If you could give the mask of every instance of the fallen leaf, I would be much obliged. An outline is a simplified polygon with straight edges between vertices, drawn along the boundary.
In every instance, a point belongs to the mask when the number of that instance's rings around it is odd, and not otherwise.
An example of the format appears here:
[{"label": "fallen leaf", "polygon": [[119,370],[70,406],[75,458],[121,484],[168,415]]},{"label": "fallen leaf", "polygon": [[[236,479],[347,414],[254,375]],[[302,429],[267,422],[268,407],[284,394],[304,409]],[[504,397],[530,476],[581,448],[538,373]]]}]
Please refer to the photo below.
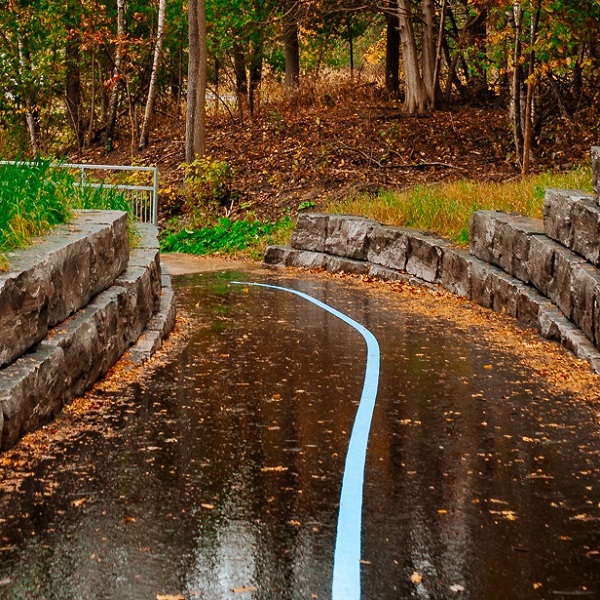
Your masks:
[{"label": "fallen leaf", "polygon": [[423,576],[421,573],[414,571],[410,578],[410,579],[412,583],[417,584],[421,584],[423,580]]},{"label": "fallen leaf", "polygon": [[75,500],[74,500],[71,502],[72,506],[77,507],[79,507],[83,505],[87,500],[87,498],[80,498]]},{"label": "fallen leaf", "polygon": [[156,600],[185,600],[184,596],[180,594],[173,595],[169,594],[164,595],[158,594],[157,593]]},{"label": "fallen leaf", "polygon": [[454,584],[450,586],[450,590],[456,593],[460,593],[464,591],[465,590],[464,586],[458,584]]},{"label": "fallen leaf", "polygon": [[201,503],[201,507],[208,510],[212,510],[215,509],[215,505],[208,503]]},{"label": "fallen leaf", "polygon": [[231,591],[234,593],[246,593],[254,591],[258,590],[257,589],[256,587],[249,585],[241,587],[235,588],[234,587]]}]

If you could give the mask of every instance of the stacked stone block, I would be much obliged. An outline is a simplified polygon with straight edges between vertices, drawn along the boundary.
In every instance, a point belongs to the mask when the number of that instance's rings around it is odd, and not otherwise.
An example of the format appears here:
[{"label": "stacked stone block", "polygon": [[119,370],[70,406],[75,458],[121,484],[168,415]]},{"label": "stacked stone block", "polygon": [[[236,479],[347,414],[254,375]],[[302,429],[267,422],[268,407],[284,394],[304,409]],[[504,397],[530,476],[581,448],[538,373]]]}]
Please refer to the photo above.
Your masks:
[{"label": "stacked stone block", "polygon": [[545,337],[559,341],[580,357],[589,360],[593,369],[600,373],[600,273],[600,208],[597,195],[600,188],[600,148],[592,148],[592,159],[595,196],[571,190],[548,190],[545,197],[543,220],[495,211],[480,211],[473,216],[471,224],[471,241],[469,250],[458,248],[436,235],[407,228],[386,226],[369,219],[328,214],[301,214],[289,247],[272,247],[267,249],[265,264],[313,268],[362,274],[385,279],[399,279],[439,285],[484,307],[503,312],[536,329]]},{"label": "stacked stone block", "polygon": [[[0,290],[0,301],[15,310],[16,325],[4,321],[0,328],[4,361],[0,369],[0,449],[13,446],[23,433],[36,429],[59,411],[65,402],[82,393],[109,370],[128,348],[138,363],[149,356],[174,326],[175,306],[169,276],[162,275],[156,227],[145,225],[138,225],[139,241],[130,252],[126,213],[86,212],[72,226],[59,228],[45,242],[11,257],[11,266],[18,267],[3,275],[3,281],[12,282]],[[14,327],[20,328],[24,313],[33,322],[17,351],[12,345]],[[25,301],[26,312],[19,313],[18,301]],[[140,339],[144,336],[154,338],[151,346]]]}]

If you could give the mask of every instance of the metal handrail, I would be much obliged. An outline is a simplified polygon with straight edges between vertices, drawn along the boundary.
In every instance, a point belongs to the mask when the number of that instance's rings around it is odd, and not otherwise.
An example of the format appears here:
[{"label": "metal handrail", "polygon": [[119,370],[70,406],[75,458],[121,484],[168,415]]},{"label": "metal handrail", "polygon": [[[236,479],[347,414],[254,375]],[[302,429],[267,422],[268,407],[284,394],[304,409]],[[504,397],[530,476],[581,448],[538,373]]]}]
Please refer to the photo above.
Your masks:
[{"label": "metal handrail", "polygon": [[[79,184],[83,187],[98,188],[102,187],[130,191],[151,192],[151,202],[150,207],[140,203],[139,198],[131,198],[133,211],[137,219],[143,222],[150,222],[156,225],[158,221],[158,169],[155,167],[120,165],[110,165],[75,163],[51,163],[50,167],[58,167],[72,169],[78,169],[80,172],[80,180]],[[91,182],[87,180],[86,172],[95,170],[114,171],[131,171],[152,172],[152,185],[118,184]],[[31,166],[36,163],[26,161],[0,161],[0,164]]]}]

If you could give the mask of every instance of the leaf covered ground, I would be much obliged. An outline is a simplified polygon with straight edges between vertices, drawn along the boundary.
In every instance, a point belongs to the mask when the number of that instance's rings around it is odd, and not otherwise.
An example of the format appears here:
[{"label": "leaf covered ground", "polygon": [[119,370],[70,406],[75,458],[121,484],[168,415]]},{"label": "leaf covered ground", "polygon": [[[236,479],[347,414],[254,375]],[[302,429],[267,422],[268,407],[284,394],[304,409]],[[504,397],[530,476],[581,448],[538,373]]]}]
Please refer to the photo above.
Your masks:
[{"label": "leaf covered ground", "polygon": [[[207,124],[207,151],[212,159],[225,161],[234,168],[234,200],[222,204],[222,213],[232,218],[254,216],[262,220],[275,220],[303,209],[323,210],[329,201],[360,192],[374,192],[383,188],[403,189],[411,186],[461,178],[482,181],[504,181],[518,176],[519,170],[513,159],[512,143],[506,110],[493,104],[481,107],[461,106],[420,117],[404,115],[397,104],[362,97],[358,99],[351,97],[328,103],[321,102],[306,106],[263,105],[258,115],[252,119],[223,109],[209,113]],[[76,160],[118,164],[133,163],[159,166],[161,182],[160,213],[163,223],[181,212],[182,198],[178,191],[183,181],[184,125],[183,120],[161,115],[146,151],[139,153],[134,151],[125,132],[110,154],[98,146]],[[566,169],[587,160],[594,139],[592,118],[569,119],[556,116],[548,119],[539,139],[535,164],[537,169]]]}]

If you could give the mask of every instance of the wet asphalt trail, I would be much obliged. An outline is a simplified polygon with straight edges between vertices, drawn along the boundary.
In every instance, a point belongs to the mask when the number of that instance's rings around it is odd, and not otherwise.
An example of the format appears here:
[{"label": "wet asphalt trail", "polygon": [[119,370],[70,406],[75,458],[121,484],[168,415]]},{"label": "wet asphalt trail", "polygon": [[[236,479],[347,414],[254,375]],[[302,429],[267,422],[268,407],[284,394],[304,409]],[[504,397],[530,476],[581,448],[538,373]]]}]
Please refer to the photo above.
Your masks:
[{"label": "wet asphalt trail", "polygon": [[291,600],[330,597],[339,499],[346,451],[364,378],[365,343],[356,331],[332,315],[298,297],[277,290],[230,284],[234,280],[259,281],[297,289],[338,309],[371,330],[381,347],[381,373],[366,462],[360,573],[363,600],[471,598],[475,599],[600,598],[600,432],[593,410],[568,397],[552,397],[541,381],[500,349],[490,347],[473,331],[458,330],[442,319],[425,319],[402,311],[402,299],[368,292],[330,278],[287,279],[262,272],[194,275],[176,279],[179,302],[195,320],[194,331],[184,349],[152,377],[117,392],[97,393],[99,401],[113,401],[116,407],[101,428],[67,444],[60,455],[46,457],[19,490],[0,497],[0,599],[86,599],[153,600],[158,598]]}]

